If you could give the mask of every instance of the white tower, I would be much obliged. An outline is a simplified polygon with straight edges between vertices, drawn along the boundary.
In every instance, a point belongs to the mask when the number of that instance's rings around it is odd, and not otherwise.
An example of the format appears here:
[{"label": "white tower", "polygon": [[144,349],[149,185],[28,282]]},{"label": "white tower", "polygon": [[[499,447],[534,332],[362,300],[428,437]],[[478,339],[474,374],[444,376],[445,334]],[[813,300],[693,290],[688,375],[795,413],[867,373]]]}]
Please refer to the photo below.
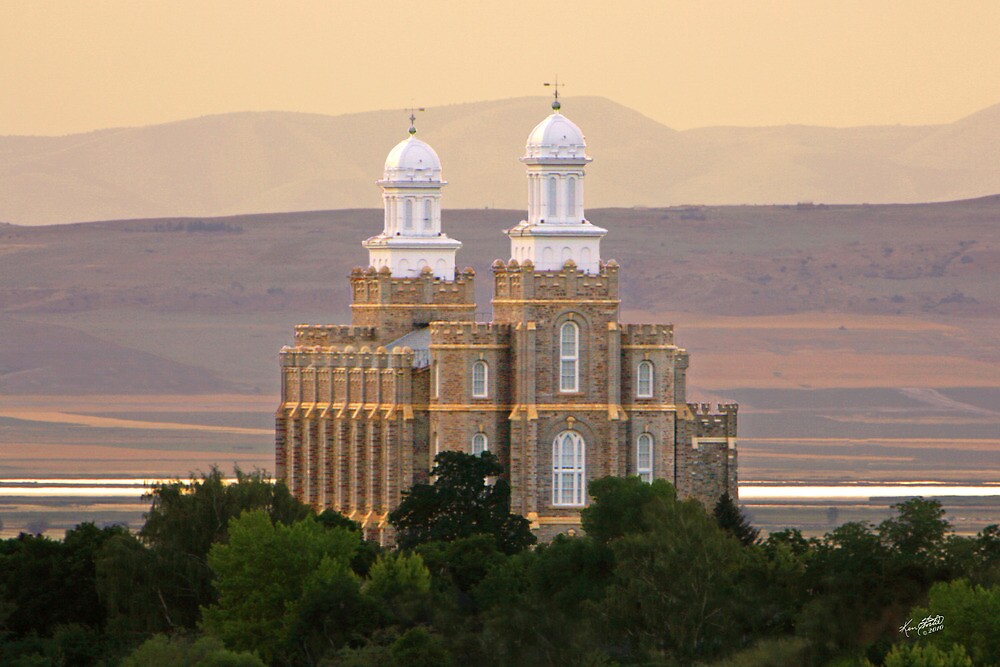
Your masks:
[{"label": "white tower", "polygon": [[537,271],[556,271],[562,269],[566,261],[572,259],[578,268],[595,275],[600,269],[600,240],[608,231],[587,222],[584,212],[584,187],[585,165],[592,160],[587,156],[584,136],[576,125],[560,113],[558,96],[552,104],[553,113],[535,127],[528,137],[525,156],[520,159],[526,164],[529,189],[528,218],[506,232],[511,240],[512,259],[522,262],[530,258]]},{"label": "white tower", "polygon": [[369,264],[376,268],[389,267],[392,276],[401,278],[418,276],[425,267],[430,267],[435,277],[448,280],[455,280],[455,255],[462,244],[441,232],[441,188],[447,183],[441,179],[441,165],[439,157],[429,145],[415,137],[416,130],[411,123],[410,135],[391,150],[385,162],[383,178],[376,183],[382,187],[385,213],[383,233],[364,240],[363,245],[369,252]]}]

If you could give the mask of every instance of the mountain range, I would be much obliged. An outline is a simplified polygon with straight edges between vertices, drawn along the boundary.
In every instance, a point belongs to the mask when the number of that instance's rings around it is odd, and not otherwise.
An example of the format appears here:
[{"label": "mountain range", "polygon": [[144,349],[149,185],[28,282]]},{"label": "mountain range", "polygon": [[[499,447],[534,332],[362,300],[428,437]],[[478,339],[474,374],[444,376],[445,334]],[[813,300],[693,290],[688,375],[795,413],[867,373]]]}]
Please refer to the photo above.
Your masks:
[{"label": "mountain range", "polygon": [[[389,148],[406,136],[406,116],[401,111],[374,111],[338,116],[285,112],[230,113],[143,127],[110,129],[58,137],[0,136],[0,221],[29,225],[99,220],[180,216],[202,216],[375,207],[381,206],[376,181]],[[584,130],[594,162],[588,169],[587,204],[592,207],[798,203],[914,203],[968,198],[1000,193],[1000,103],[947,125],[833,128],[790,125],[770,127],[711,127],[677,131],[610,100],[598,97],[567,98],[562,111]],[[418,119],[419,137],[429,142],[441,156],[447,181],[446,208],[521,208],[526,200],[523,168],[518,163],[528,131],[548,113],[548,102],[538,97],[462,104],[430,109]]]}]

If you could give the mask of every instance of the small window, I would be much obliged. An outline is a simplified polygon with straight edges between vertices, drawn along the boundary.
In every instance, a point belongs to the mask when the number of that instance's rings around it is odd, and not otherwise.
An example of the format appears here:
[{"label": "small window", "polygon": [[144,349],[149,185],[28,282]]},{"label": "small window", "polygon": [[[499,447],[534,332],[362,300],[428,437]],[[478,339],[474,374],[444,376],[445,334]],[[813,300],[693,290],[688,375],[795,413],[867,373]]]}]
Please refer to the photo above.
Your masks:
[{"label": "small window", "polygon": [[653,364],[648,361],[643,361],[638,364],[637,375],[637,397],[642,398],[653,398]]},{"label": "small window", "polygon": [[648,433],[644,433],[639,436],[637,443],[637,474],[643,482],[650,483],[653,481],[653,441],[652,436]]},{"label": "small window", "polygon": [[434,363],[434,390],[433,394],[435,398],[439,398],[440,394],[440,363],[436,361]]},{"label": "small window", "polygon": [[576,203],[576,179],[572,177],[567,179],[566,188],[566,201],[567,217],[571,218],[575,217],[577,208]]},{"label": "small window", "polygon": [[404,205],[404,229],[409,230],[413,228],[413,199],[407,198]]},{"label": "small window", "polygon": [[488,451],[488,440],[486,435],[480,432],[475,434],[472,439],[471,453],[475,456],[481,456],[486,451]]},{"label": "small window", "polygon": [[432,229],[432,201],[429,197],[424,200],[423,227],[425,231]]},{"label": "small window", "polygon": [[475,398],[484,398],[488,397],[488,364],[484,361],[480,360],[473,363],[472,388],[472,396]]},{"label": "small window", "polygon": [[579,380],[578,374],[579,358],[579,327],[573,322],[565,322],[560,329],[560,392],[578,392]]},{"label": "small window", "polygon": [[583,506],[585,496],[585,450],[583,438],[577,433],[573,431],[565,431],[557,435],[553,443],[553,458],[552,501],[553,505],[568,506]]}]

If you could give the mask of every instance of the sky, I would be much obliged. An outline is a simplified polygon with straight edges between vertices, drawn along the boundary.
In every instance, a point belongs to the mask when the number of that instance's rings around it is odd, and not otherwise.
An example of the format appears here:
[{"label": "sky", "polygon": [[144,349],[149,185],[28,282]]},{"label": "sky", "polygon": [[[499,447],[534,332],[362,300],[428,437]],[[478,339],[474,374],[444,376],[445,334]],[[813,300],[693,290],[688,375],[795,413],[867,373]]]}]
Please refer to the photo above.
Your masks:
[{"label": "sky", "polygon": [[840,127],[877,124],[930,124],[950,122],[1000,101],[1000,2],[969,0],[929,2],[924,0],[656,1],[495,2],[428,0],[417,2],[267,1],[255,0],[88,1],[0,0],[0,134],[65,134],[109,127],[144,125],[224,112],[276,110],[337,114],[508,98],[546,93],[541,84],[558,74],[565,96],[594,95],[611,98],[675,129],[719,125],[813,124]]}]

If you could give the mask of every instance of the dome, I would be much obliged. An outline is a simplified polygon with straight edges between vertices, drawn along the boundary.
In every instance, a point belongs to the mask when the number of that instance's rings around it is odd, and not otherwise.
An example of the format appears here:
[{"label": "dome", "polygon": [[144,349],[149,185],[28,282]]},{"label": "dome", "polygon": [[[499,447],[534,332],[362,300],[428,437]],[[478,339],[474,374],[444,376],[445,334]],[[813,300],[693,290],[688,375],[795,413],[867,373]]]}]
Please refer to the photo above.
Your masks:
[{"label": "dome", "polygon": [[396,145],[389,153],[385,162],[383,180],[388,181],[441,181],[441,162],[435,151],[426,143],[411,136]]},{"label": "dome", "polygon": [[582,132],[574,123],[557,111],[550,115],[535,127],[529,135],[526,147],[526,158],[567,158],[586,159],[585,153],[586,143]]}]

